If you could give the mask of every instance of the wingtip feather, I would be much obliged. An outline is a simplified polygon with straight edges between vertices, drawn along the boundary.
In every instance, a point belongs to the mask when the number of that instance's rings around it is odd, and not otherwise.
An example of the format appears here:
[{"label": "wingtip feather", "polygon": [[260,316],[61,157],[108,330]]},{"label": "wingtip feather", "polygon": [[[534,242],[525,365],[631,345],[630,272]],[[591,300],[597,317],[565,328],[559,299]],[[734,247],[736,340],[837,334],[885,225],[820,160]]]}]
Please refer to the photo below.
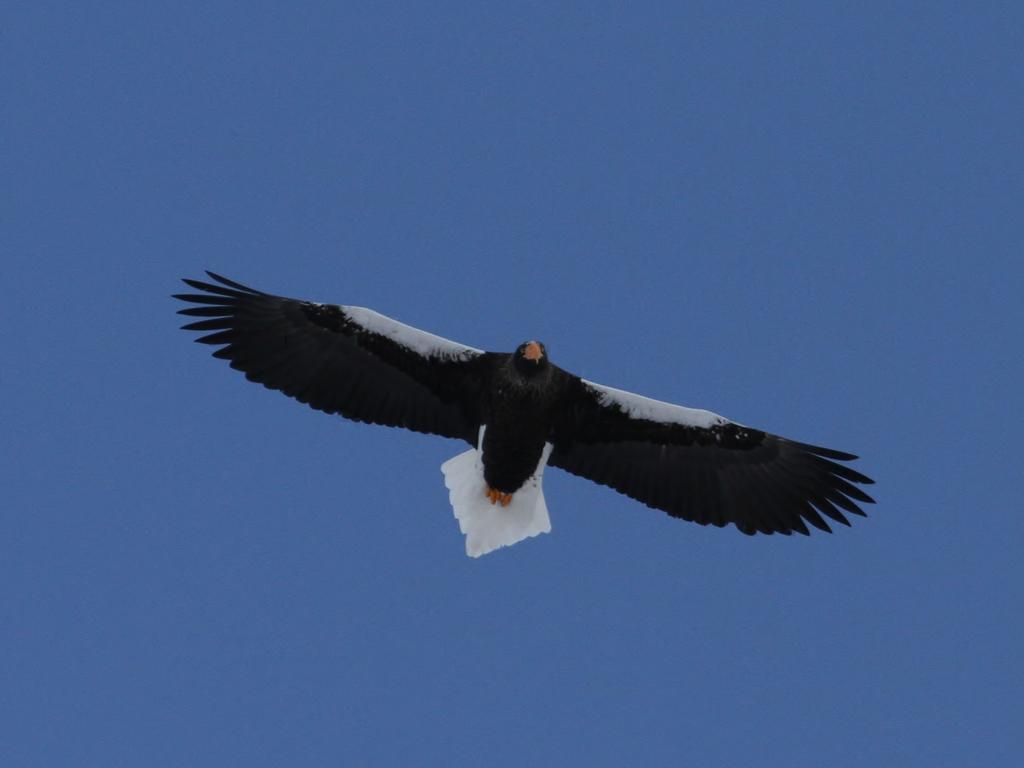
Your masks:
[{"label": "wingtip feather", "polygon": [[225,286],[253,294],[261,294],[263,293],[250,287],[227,278],[210,270],[204,270],[209,277]]}]

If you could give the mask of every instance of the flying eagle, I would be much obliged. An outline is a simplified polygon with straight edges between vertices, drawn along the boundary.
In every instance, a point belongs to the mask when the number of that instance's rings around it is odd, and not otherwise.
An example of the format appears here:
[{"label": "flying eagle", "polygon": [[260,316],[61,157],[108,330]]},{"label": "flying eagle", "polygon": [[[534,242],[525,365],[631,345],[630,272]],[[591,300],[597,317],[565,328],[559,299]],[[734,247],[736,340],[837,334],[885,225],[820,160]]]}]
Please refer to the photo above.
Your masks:
[{"label": "flying eagle", "polygon": [[544,344],[528,340],[511,353],[484,352],[411,327],[365,308],[291,299],[261,292],[207,271],[214,283],[185,279],[184,283],[201,292],[173,296],[192,305],[178,313],[199,319],[182,326],[189,331],[211,332],[195,341],[220,347],[212,353],[253,380],[324,412],[356,420],[464,440],[472,447],[440,467],[470,556],[474,557],[551,530],[540,482],[549,464],[611,488],[674,517],[721,527],[732,524],[745,534],[809,533],[806,523],[830,533],[825,517],[849,526],[844,512],[865,516],[859,504],[874,500],[856,485],[874,482],[845,464],[857,456],[798,442],[735,423],[712,412],[665,403],[582,379],[550,363]]}]

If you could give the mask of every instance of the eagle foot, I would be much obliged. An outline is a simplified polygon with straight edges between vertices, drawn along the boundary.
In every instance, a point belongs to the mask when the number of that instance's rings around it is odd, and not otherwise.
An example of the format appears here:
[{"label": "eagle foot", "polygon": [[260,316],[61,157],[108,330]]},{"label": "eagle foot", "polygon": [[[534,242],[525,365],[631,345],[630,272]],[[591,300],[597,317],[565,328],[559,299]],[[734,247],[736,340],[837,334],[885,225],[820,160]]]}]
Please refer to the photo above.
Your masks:
[{"label": "eagle foot", "polygon": [[485,494],[492,504],[500,503],[502,507],[508,507],[514,494],[501,492],[488,486]]}]

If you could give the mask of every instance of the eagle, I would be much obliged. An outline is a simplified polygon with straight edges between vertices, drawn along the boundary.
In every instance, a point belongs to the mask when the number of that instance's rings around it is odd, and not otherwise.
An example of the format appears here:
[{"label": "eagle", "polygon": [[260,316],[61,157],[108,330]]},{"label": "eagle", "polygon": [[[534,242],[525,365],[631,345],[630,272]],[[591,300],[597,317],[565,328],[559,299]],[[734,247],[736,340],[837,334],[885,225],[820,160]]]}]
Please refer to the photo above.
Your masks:
[{"label": "eagle", "polygon": [[541,482],[547,465],[606,486],[673,517],[719,527],[732,525],[745,534],[809,534],[809,526],[831,533],[827,519],[849,526],[846,514],[866,516],[860,505],[874,502],[859,486],[874,482],[848,465],[856,455],[792,440],[734,422],[713,412],[667,403],[586,380],[551,363],[544,343],[530,339],[510,353],[483,351],[416,329],[366,308],[293,299],[262,292],[208,271],[210,281],[182,280],[198,293],[173,294],[190,305],[178,312],[193,319],[182,328],[204,333],[195,341],[217,347],[213,354],[250,379],[328,414],[465,441],[471,447],[440,467],[470,557],[475,557],[552,530]]}]

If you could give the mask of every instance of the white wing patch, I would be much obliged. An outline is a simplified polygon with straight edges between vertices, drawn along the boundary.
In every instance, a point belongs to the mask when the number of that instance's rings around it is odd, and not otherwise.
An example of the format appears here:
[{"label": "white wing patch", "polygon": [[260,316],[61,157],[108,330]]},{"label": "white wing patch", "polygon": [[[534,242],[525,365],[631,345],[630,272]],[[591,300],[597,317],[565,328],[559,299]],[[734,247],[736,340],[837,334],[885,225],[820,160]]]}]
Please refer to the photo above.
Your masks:
[{"label": "white wing patch", "polygon": [[367,308],[351,306],[340,307],[349,320],[361,326],[368,331],[385,337],[425,357],[448,359],[466,358],[482,354],[482,351],[406,325]]},{"label": "white wing patch", "polygon": [[600,403],[607,407],[616,406],[633,418],[705,429],[728,423],[728,419],[707,410],[689,408],[657,400],[592,382],[583,379],[585,384],[598,394]]},{"label": "white wing patch", "polygon": [[[482,455],[478,447],[464,452],[445,462],[441,467],[455,516],[466,539],[466,554],[475,558],[504,546],[509,546],[527,538],[551,531],[551,525],[542,489],[542,475],[552,448],[552,444],[546,444],[536,471],[513,495],[510,504],[506,507],[491,503],[486,495],[486,484],[483,474]],[[482,445],[486,427],[482,425],[479,435],[478,446]]]}]

